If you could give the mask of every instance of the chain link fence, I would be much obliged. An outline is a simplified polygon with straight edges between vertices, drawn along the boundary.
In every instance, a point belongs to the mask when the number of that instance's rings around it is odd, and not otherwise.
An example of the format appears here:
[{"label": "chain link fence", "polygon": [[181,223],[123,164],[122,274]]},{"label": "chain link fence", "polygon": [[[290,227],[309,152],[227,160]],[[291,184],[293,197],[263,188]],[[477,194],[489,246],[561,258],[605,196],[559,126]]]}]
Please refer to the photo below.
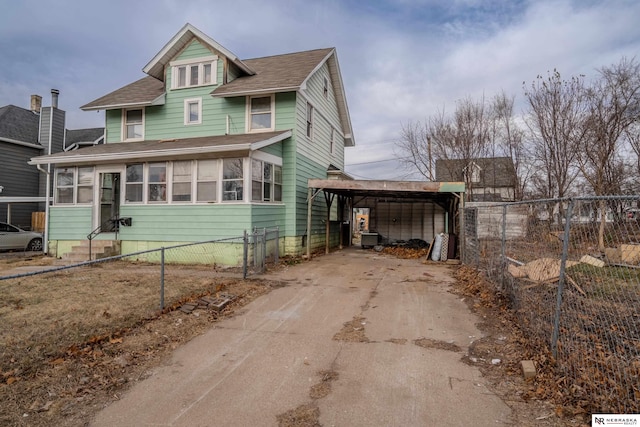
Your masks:
[{"label": "chain link fence", "polygon": [[640,289],[640,208],[640,196],[628,197],[606,197],[544,200],[499,205],[483,203],[470,203],[464,210],[464,244],[462,254],[463,262],[482,270],[496,287],[508,296],[524,331],[534,348],[549,350],[555,360],[559,375],[559,384],[565,394],[593,413],[640,413]]}]

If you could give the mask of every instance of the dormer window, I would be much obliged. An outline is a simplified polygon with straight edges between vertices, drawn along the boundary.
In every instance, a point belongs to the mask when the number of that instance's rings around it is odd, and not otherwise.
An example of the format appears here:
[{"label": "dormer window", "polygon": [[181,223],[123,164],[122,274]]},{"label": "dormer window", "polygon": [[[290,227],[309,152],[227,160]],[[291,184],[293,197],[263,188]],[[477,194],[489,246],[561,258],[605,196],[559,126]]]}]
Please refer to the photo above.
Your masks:
[{"label": "dormer window", "polygon": [[172,89],[178,89],[192,87],[211,85],[216,84],[217,79],[216,74],[217,56],[202,58],[198,61],[188,60],[179,60],[171,62],[170,65],[172,68]]},{"label": "dormer window", "polygon": [[129,141],[140,140],[144,139],[144,109],[129,109],[123,111],[123,141]]}]

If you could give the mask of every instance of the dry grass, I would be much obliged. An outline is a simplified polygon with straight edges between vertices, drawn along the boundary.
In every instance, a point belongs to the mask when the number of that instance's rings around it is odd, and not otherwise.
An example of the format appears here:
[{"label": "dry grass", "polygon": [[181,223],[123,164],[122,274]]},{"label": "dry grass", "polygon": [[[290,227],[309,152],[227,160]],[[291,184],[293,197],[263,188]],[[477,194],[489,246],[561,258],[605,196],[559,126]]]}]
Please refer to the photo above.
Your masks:
[{"label": "dry grass", "polygon": [[354,342],[369,342],[369,340],[365,334],[365,327],[366,322],[364,317],[356,316],[351,321],[343,323],[343,328],[339,332],[334,335],[333,340],[339,341]]},{"label": "dry grass", "polygon": [[[168,266],[165,275],[165,310],[160,312],[160,266],[119,261],[0,282],[0,425],[84,425],[98,409],[144,375],[146,370],[179,344],[202,332],[221,317],[232,315],[236,309],[279,284],[222,276],[206,266]],[[183,303],[207,295],[214,295],[222,290],[239,297],[221,313],[198,310],[188,316],[176,309]],[[17,265],[41,265],[46,259],[40,258],[29,261],[0,261],[0,272],[12,269]]]}]

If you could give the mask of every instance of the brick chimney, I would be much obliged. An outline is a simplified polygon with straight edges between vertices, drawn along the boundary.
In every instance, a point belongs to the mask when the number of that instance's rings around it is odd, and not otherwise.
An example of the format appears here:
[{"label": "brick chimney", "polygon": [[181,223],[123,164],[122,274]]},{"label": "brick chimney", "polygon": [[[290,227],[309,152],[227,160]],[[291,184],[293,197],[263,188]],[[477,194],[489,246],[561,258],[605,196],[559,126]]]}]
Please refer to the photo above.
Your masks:
[{"label": "brick chimney", "polygon": [[38,95],[31,95],[30,108],[31,111],[39,114],[41,110],[42,102],[42,97]]}]

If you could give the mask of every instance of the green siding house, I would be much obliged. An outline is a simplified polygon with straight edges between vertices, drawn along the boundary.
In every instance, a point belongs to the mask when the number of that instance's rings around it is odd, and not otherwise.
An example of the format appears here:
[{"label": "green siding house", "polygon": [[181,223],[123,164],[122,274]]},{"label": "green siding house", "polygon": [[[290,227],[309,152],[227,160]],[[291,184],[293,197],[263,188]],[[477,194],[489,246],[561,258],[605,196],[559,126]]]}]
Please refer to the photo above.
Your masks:
[{"label": "green siding house", "polygon": [[[33,158],[30,165],[55,165],[53,199],[49,214],[48,252],[61,258],[98,228],[97,240],[114,241],[123,253],[169,245],[239,236],[255,227],[280,227],[282,254],[303,254],[307,238],[314,249],[324,247],[326,204],[315,200],[312,228],[307,230],[307,181],[311,178],[327,179],[329,170],[344,170],[344,148],[355,145],[336,51],[332,47],[260,58],[241,60],[233,53],[190,24],[186,24],[143,69],[145,77],[80,107],[86,111],[105,110],[105,144]],[[120,218],[131,218],[131,226],[114,226]]]}]

